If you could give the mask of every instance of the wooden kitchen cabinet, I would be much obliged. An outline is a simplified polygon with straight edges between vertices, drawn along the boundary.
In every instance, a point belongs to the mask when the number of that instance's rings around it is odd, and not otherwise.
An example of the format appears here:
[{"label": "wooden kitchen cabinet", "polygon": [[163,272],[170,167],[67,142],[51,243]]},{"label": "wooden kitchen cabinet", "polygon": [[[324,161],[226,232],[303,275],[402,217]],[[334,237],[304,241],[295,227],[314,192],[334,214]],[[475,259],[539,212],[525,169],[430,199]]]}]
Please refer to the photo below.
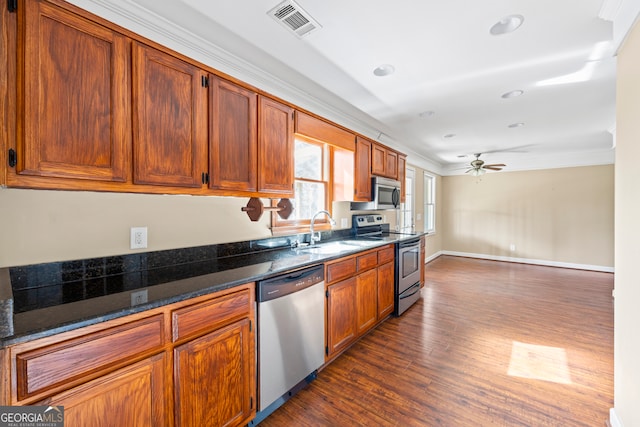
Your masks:
[{"label": "wooden kitchen cabinet", "polygon": [[261,95],[258,99],[258,190],[261,196],[284,197],[294,197],[294,141],[293,108]]},{"label": "wooden kitchen cabinet", "polygon": [[331,358],[346,348],[356,339],[358,334],[357,297],[357,282],[355,277],[353,277],[328,286],[327,291],[327,358]]},{"label": "wooden kitchen cabinet", "polygon": [[257,125],[257,93],[211,74],[209,74],[209,133],[210,143],[209,160],[210,188],[216,190],[226,190],[234,192],[255,192],[257,188],[257,156],[258,152]]},{"label": "wooden kitchen cabinet", "polygon": [[357,304],[358,334],[363,334],[375,325],[377,318],[377,271],[372,269],[356,275],[357,283]]},{"label": "wooden kitchen cabinet", "polygon": [[245,425],[255,414],[254,400],[255,392],[255,360],[250,357],[254,341],[250,319],[244,318],[230,325],[188,342],[175,348],[174,353],[175,402],[176,425],[180,427],[209,425],[214,426]]},{"label": "wooden kitchen cabinet", "polygon": [[18,60],[17,115],[16,176],[10,184],[23,185],[19,175],[66,178],[85,180],[123,182],[128,178],[130,135],[130,111],[129,42],[125,36],[46,2],[34,1],[20,2],[18,9],[18,37],[17,52]]},{"label": "wooden kitchen cabinet", "polygon": [[182,307],[172,311],[172,326],[174,346],[174,373],[176,426],[196,426],[207,425],[218,426],[244,425],[255,416],[256,388],[256,378],[254,290],[250,284],[237,290],[214,298],[206,297],[199,302]]},{"label": "wooden kitchen cabinet", "polygon": [[427,237],[423,236],[420,239],[420,270],[421,284],[421,288],[425,286],[426,275],[425,257],[426,259],[426,238]]},{"label": "wooden kitchen cabinet", "polygon": [[204,72],[193,65],[153,48],[133,42],[133,66],[132,70],[133,90],[133,178],[134,184],[146,184],[185,187],[203,187],[203,175],[207,170],[207,91],[202,82]]},{"label": "wooden kitchen cabinet", "polygon": [[171,413],[170,395],[167,395],[165,382],[166,362],[165,354],[161,353],[94,380],[35,403],[42,406],[63,406],[65,426],[146,426],[150,427],[170,425]]},{"label": "wooden kitchen cabinet", "polygon": [[379,264],[377,270],[377,310],[378,308],[377,318],[382,319],[394,312],[395,273],[395,248],[392,246],[378,251],[378,260]]},{"label": "wooden kitchen cabinet", "polygon": [[395,252],[394,245],[388,245],[381,248],[373,249],[325,263],[325,278],[327,285],[327,348],[326,357],[327,361],[334,358],[369,330],[393,312],[394,306],[394,290]]},{"label": "wooden kitchen cabinet", "polygon": [[395,152],[379,144],[373,143],[372,148],[371,173],[376,176],[381,176],[393,179],[398,179],[398,154]]},{"label": "wooden kitchen cabinet", "polygon": [[255,283],[247,283],[226,290],[28,342],[18,344],[0,350],[0,367],[3,371],[0,386],[0,405],[64,405],[67,424],[71,426],[157,426],[246,425],[256,414]]},{"label": "wooden kitchen cabinet", "polygon": [[371,164],[371,158],[372,142],[359,136],[356,139],[355,165],[354,190],[354,201],[372,201]]}]

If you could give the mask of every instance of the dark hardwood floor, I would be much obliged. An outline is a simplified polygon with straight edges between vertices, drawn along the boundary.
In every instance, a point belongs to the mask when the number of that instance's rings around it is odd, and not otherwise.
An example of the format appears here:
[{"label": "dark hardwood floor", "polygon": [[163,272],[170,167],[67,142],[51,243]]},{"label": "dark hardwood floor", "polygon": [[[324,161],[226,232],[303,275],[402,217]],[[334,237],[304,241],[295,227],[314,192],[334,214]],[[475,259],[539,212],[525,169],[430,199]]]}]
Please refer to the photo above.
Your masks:
[{"label": "dark hardwood floor", "polygon": [[427,265],[427,282],[420,301],[399,318],[391,317],[320,372],[317,379],[262,422],[261,426],[560,426],[604,426],[613,403],[613,274],[445,256],[441,256]]}]

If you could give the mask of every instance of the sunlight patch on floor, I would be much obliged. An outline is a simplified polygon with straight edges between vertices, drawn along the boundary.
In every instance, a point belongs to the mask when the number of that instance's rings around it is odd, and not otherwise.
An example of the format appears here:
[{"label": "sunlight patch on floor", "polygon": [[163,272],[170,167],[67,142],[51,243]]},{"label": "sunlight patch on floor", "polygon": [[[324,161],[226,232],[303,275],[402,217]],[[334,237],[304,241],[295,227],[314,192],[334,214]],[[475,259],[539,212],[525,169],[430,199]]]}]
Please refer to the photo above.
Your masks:
[{"label": "sunlight patch on floor", "polygon": [[570,374],[565,349],[561,348],[530,344],[513,341],[512,351],[508,371],[508,375],[517,377],[541,380],[564,384],[571,384]]}]

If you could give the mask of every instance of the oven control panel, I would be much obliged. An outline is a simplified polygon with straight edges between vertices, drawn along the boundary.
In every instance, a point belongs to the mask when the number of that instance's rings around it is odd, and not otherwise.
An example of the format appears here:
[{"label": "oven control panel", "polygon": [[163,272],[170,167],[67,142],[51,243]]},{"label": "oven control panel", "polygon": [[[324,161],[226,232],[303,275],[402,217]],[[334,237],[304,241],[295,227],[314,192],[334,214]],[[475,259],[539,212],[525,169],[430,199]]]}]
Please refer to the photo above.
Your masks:
[{"label": "oven control panel", "polygon": [[353,215],[352,220],[355,227],[363,227],[375,225],[379,225],[383,224],[383,216],[378,214],[364,214],[360,215]]}]

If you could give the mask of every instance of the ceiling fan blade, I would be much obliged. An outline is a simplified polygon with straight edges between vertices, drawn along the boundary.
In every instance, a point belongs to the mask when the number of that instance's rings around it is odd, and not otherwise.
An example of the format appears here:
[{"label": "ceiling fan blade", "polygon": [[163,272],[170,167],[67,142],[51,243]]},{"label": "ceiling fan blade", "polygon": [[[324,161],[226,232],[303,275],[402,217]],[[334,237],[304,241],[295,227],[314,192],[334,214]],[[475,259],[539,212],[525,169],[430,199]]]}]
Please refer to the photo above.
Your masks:
[{"label": "ceiling fan blade", "polygon": [[503,164],[487,164],[489,165],[484,165],[485,168],[492,167],[504,167],[507,165]]},{"label": "ceiling fan blade", "polygon": [[485,166],[484,169],[492,170],[497,171],[503,170],[502,169],[502,167],[489,166]]}]

